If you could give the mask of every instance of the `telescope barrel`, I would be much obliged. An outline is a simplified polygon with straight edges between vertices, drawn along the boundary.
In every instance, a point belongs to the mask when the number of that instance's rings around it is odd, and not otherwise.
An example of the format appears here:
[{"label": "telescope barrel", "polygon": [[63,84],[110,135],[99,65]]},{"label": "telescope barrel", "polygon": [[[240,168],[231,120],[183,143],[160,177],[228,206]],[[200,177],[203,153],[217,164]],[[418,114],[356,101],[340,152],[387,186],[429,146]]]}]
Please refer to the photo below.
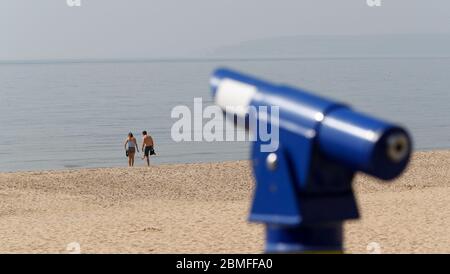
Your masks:
[{"label": "telescope barrel", "polygon": [[329,158],[342,163],[354,170],[364,172],[384,180],[393,179],[403,171],[408,163],[412,148],[412,143],[407,131],[399,126],[353,110],[346,105],[313,94],[298,88],[274,84],[246,75],[227,69],[217,69],[211,79],[211,88],[216,102],[225,111],[230,111],[243,119],[249,114],[247,110],[249,106],[259,107],[264,106],[279,106],[279,128],[314,139],[315,143],[320,151]]},{"label": "telescope barrel", "polygon": [[324,119],[320,126],[318,136],[318,142],[321,150],[329,156],[339,160],[361,171],[385,180],[392,179],[399,175],[407,165],[411,150],[410,139],[407,132],[398,126],[383,121],[352,110],[347,108],[341,108],[330,112]]}]

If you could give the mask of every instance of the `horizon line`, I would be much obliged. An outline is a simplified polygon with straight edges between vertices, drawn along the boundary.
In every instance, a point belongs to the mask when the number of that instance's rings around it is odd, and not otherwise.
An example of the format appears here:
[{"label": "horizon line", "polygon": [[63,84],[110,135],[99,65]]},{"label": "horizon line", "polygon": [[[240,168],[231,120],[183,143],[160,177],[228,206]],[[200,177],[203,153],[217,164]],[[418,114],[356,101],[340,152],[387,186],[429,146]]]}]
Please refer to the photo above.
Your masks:
[{"label": "horizon line", "polygon": [[347,55],[318,55],[316,56],[257,56],[251,57],[235,56],[225,57],[227,56],[217,57],[156,57],[134,58],[66,58],[44,59],[24,59],[0,60],[0,64],[53,64],[86,63],[147,63],[170,62],[205,62],[238,61],[287,61],[323,59],[435,59],[440,58],[445,59],[450,58],[450,55],[417,55],[413,56],[407,55],[353,55],[355,56]]}]

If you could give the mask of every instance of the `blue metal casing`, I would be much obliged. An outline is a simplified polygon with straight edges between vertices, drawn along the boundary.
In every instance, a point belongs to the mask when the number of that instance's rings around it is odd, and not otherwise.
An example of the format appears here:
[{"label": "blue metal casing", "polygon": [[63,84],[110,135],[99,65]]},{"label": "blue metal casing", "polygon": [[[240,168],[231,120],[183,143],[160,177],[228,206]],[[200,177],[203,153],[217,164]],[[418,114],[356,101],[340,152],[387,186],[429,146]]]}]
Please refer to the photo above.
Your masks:
[{"label": "blue metal casing", "polygon": [[[361,113],[354,111],[346,105],[315,95],[302,89],[271,83],[227,69],[217,69],[210,80],[214,98],[223,80],[230,80],[250,86],[256,91],[248,105],[257,108],[279,106],[279,119],[276,123],[266,117],[260,117],[258,113],[250,112],[246,115],[255,115],[256,120],[266,119],[274,130],[279,130],[279,150],[270,153],[261,151],[260,147],[264,142],[259,138],[253,143],[252,154],[253,168],[256,180],[256,185],[250,220],[267,224],[267,251],[280,251],[313,250],[314,246],[327,249],[342,249],[342,220],[358,218],[358,212],[351,184],[356,171],[361,171],[384,180],[393,179],[404,170],[409,160],[411,151],[410,145],[402,158],[393,160],[388,151],[392,136],[402,136],[406,145],[411,143],[408,133],[401,127]],[[270,154],[276,154],[277,170],[268,169],[265,162]],[[258,135],[257,128],[253,128],[254,134]]]}]

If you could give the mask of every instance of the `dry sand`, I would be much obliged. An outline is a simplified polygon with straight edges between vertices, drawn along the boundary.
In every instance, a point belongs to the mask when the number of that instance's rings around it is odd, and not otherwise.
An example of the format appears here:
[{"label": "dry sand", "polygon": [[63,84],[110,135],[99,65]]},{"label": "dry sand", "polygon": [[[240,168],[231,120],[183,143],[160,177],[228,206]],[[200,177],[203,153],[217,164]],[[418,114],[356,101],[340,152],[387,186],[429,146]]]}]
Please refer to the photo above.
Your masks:
[{"label": "dry sand", "polygon": [[[0,173],[0,253],[66,253],[67,244],[78,241],[82,253],[257,253],[263,252],[264,232],[262,225],[246,223],[253,185],[253,181],[247,160],[235,162],[154,166],[150,168],[109,168],[59,171]],[[355,188],[361,210],[362,220],[349,222],[345,226],[346,252],[367,253],[368,243],[377,242],[382,253],[450,253],[450,151],[417,152],[408,170],[401,178],[390,184],[378,183],[374,179],[363,176],[357,177]]]}]

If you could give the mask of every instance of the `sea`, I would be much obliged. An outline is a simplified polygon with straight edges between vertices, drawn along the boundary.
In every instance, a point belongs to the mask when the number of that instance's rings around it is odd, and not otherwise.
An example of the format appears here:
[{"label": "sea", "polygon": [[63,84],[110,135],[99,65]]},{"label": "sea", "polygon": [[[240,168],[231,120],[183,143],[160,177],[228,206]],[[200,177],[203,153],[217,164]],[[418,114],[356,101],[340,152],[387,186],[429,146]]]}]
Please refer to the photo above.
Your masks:
[{"label": "sea", "polygon": [[[188,142],[177,142],[172,139],[171,130],[178,118],[172,118],[172,110],[178,106],[186,106],[194,112],[194,98],[202,98],[203,108],[213,104],[209,84],[210,75],[217,67],[226,67],[258,76],[272,81],[301,87],[314,93],[347,103],[356,109],[403,125],[411,132],[416,150],[450,149],[450,58],[430,57],[332,57],[326,58],[187,59],[147,60],[80,60],[0,63],[0,172],[68,169],[128,166],[123,144],[130,131],[141,141],[141,131],[146,130],[153,136],[157,155],[151,159],[152,164],[211,162],[249,159],[249,141],[222,142],[194,141]],[[137,158],[137,166],[145,164]]]}]

